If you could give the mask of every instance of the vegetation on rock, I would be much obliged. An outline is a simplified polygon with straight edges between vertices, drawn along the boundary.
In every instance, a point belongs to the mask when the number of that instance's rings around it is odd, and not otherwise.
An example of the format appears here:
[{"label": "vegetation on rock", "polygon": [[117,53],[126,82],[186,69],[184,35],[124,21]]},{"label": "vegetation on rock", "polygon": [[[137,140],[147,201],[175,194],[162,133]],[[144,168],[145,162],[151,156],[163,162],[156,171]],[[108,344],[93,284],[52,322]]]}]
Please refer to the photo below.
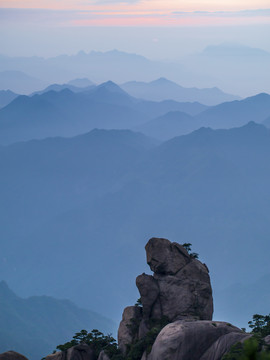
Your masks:
[{"label": "vegetation on rock", "polygon": [[94,351],[97,359],[102,350],[104,350],[111,360],[123,360],[119,350],[115,339],[110,335],[105,335],[97,329],[93,329],[89,334],[86,330],[82,330],[74,335],[72,340],[62,345],[59,345],[55,348],[61,351],[65,351],[74,346],[83,343],[89,345]]},{"label": "vegetation on rock", "polygon": [[187,250],[187,251],[190,256],[196,259],[198,259],[199,255],[198,253],[192,252],[191,248],[192,246],[192,244],[190,243],[185,243],[181,245]]},{"label": "vegetation on rock", "polygon": [[[166,317],[164,316],[160,319],[150,319],[148,324],[150,329],[143,338],[135,340],[133,343],[128,345],[127,349],[127,353],[125,359],[128,360],[140,360],[145,350],[147,354],[149,354],[156,339],[161,330],[171,321]],[[140,322],[136,322],[136,318],[131,320],[130,328],[134,336],[135,337],[139,330]]]},{"label": "vegetation on rock", "polygon": [[270,346],[265,343],[264,338],[268,335],[270,335],[270,315],[264,315],[254,314],[252,320],[248,322],[249,326],[252,330],[251,332],[253,336],[242,343],[239,342],[232,347],[229,353],[223,356],[222,360],[270,360]]}]

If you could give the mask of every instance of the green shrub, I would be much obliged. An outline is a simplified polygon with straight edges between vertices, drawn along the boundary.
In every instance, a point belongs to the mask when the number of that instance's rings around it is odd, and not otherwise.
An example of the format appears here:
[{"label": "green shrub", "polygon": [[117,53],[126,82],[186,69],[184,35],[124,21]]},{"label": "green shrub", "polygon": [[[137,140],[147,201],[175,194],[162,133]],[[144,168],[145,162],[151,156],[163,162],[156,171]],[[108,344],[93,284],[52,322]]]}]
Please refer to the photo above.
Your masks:
[{"label": "green shrub", "polygon": [[56,349],[63,351],[67,350],[72,347],[76,345],[84,343],[90,346],[94,350],[96,358],[98,357],[100,352],[103,350],[107,353],[111,360],[121,360],[123,359],[117,346],[116,341],[111,335],[105,335],[97,329],[93,329],[89,334],[86,330],[82,330],[74,335],[72,340],[62,345],[57,345]]},{"label": "green shrub", "polygon": [[[160,331],[169,323],[169,319],[167,317],[163,317],[160,319],[153,319],[149,320],[149,324],[148,324],[150,329],[147,333],[143,339],[137,339],[131,344],[127,345],[127,351],[126,360],[140,360],[145,350],[149,354],[156,339]],[[138,334],[139,323],[138,319],[132,319],[130,328],[135,330],[135,335]]]}]

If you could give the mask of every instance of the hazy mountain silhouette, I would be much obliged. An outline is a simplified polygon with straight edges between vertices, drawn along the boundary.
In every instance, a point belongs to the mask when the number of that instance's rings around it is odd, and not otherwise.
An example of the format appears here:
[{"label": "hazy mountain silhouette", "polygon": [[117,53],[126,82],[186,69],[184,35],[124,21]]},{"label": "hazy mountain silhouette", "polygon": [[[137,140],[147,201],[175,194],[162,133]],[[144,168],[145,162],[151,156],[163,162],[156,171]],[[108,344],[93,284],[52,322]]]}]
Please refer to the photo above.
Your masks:
[{"label": "hazy mountain silhouette", "polygon": [[[100,85],[87,88],[82,91],[75,93],[67,88],[61,89],[67,85],[53,85],[39,94],[36,94],[30,97],[24,96],[20,96],[2,109],[0,109],[0,144],[8,144],[17,141],[44,138],[51,136],[72,136],[89,131],[94,128],[117,129],[130,129],[155,117],[161,116],[169,111],[184,111],[195,115],[209,107],[196,103],[178,103],[174,101],[153,102],[141,101],[130,96],[117,85],[110,81]],[[50,90],[53,87],[54,91]]]},{"label": "hazy mountain silhouette", "polygon": [[[127,53],[115,50],[106,52],[97,52],[93,51],[89,53],[81,52],[74,55],[62,55],[45,59],[40,57],[11,57],[0,55],[0,69],[5,70],[15,70],[24,72],[36,78],[41,79],[48,85],[52,83],[66,83],[72,79],[81,78],[88,78],[97,83],[105,82],[109,79],[117,83],[125,83],[135,79],[140,82],[147,82],[163,77],[173,80],[185,87],[214,88],[216,86],[226,92],[242,96],[249,96],[254,93],[263,92],[269,92],[269,56],[263,50],[247,48],[241,45],[221,45],[209,47],[202,53],[196,53],[182,58],[178,61],[153,61],[139,55]],[[211,89],[210,93],[215,97],[212,104],[233,100],[221,98],[224,94],[218,93],[217,89]],[[32,88],[28,93],[43,89],[45,85],[38,88]],[[182,97],[180,101],[195,101],[195,99],[183,100]],[[224,53],[224,56],[219,56],[218,53]],[[16,92],[22,92],[11,89]]]},{"label": "hazy mountain silhouette", "polygon": [[[130,128],[148,119],[147,116],[133,108],[133,101],[129,95],[124,93],[125,92],[110,81],[86,92],[74,93],[67,89],[58,92],[50,91],[40,95],[35,95],[31,97],[23,96],[18,97],[4,108],[0,110],[0,126],[1,132],[0,139],[0,143],[5,144],[17,141],[35,138],[44,138],[50,136],[71,136],[86,132],[94,128]],[[126,106],[132,103],[132,107]]]},{"label": "hazy mountain silhouette", "polygon": [[270,95],[263,93],[238,101],[228,102],[218,105],[207,110],[199,114],[195,117],[201,126],[209,126],[213,128],[227,128],[244,125],[250,121],[254,121],[260,123],[264,121],[270,114]]},{"label": "hazy mountain silhouette", "polygon": [[183,135],[189,133],[194,130],[198,128],[198,125],[196,121],[193,117],[183,112],[173,111],[157,118],[153,119],[146,123],[135,128],[140,131],[146,135],[162,140],[167,140],[176,136]]},{"label": "hazy mountain silhouette", "polygon": [[28,75],[20,71],[14,71],[9,70],[11,71],[4,71],[0,72],[0,90],[10,90],[16,93],[21,94],[27,94],[45,87],[47,83],[47,82],[38,79]]},{"label": "hazy mountain silhouette", "polygon": [[107,81],[107,82],[101,84],[84,92],[85,93],[93,100],[98,102],[115,104],[118,105],[127,106],[132,104],[137,103],[137,100],[133,98],[120,88],[118,85],[111,81]]},{"label": "hazy mountain silhouette", "polygon": [[202,89],[194,88],[185,88],[171,81],[164,78],[160,78],[156,80],[149,83],[133,81],[122,84],[121,87],[131,95],[138,98],[142,98],[148,100],[152,100],[159,101],[163,100],[170,99],[181,102],[192,102],[196,101],[208,105],[215,105],[226,101],[230,101],[235,100],[240,98],[231,94],[226,94],[217,88]]},{"label": "hazy mountain silhouette", "polygon": [[[150,79],[160,76],[160,74],[168,72],[168,66],[160,62],[151,61],[144,57],[136,54],[132,54],[116,50],[104,52],[92,51],[88,53],[81,51],[74,55],[62,55],[45,59],[40,57],[14,57],[0,56],[0,65],[3,70],[16,70],[25,72],[42,79],[51,82],[63,83],[68,81],[72,78],[88,78],[92,79],[96,82],[100,82],[105,81],[113,76],[113,80],[119,82],[123,82],[130,79],[130,69],[132,69],[132,75],[136,78],[143,78]],[[179,70],[184,76],[184,71],[180,68]]]},{"label": "hazy mountain silhouette", "polygon": [[[216,85],[226,92],[239,94],[244,97],[261,92],[270,92],[270,75],[267,70],[270,64],[270,53],[262,49],[254,48],[239,44],[224,43],[223,44],[207,46],[201,53],[195,53],[182,59],[185,68],[189,70],[196,69],[196,73],[204,74],[205,78],[203,87]],[[200,81],[196,81],[197,86],[202,86]]]},{"label": "hazy mountain silhouette", "polygon": [[182,112],[168,112],[168,113],[136,127],[136,129],[149,136],[155,137],[159,139],[166,140],[175,136],[183,135],[200,128],[202,126],[208,126],[215,129],[226,128],[232,128],[246,124],[250,121],[261,123],[268,125],[267,115],[270,114],[270,95],[266,94],[260,94],[238,101],[228,102],[209,108],[192,117],[188,116]]},{"label": "hazy mountain silhouette", "polygon": [[[269,250],[270,198],[269,194],[270,168],[270,132],[262,125],[250,123],[243,127],[227,130],[214,130],[202,128],[190,134],[174,138],[159,145],[145,136],[127,131],[96,131],[70,139],[57,138],[16,144],[0,148],[1,181],[0,185],[2,206],[0,233],[2,241],[2,256],[6,261],[0,263],[2,276],[22,295],[44,293],[55,296],[68,298],[84,306],[119,320],[123,306],[132,303],[138,296],[135,286],[130,285],[130,278],[146,270],[143,247],[150,236],[159,236],[182,242],[191,242],[203,261],[208,263],[214,288],[224,289],[235,283],[252,283],[259,277],[269,273]],[[239,318],[249,319],[253,309],[253,301],[246,299],[248,304],[240,309]],[[216,307],[215,317],[219,318],[223,305],[221,296]],[[234,322],[240,325],[237,316]]]},{"label": "hazy mountain silhouette", "polygon": [[12,101],[19,95],[9,90],[0,90],[0,108],[4,107],[10,103]]},{"label": "hazy mountain silhouette", "polygon": [[0,285],[0,316],[1,320],[0,331],[1,336],[0,353],[13,349],[25,355],[30,359],[40,359],[53,351],[57,345],[70,340],[74,333],[86,328],[91,330],[95,328],[102,329],[106,334],[114,330],[115,324],[110,320],[96,313],[78,307],[68,300],[60,300],[45,296],[34,296],[24,299],[16,296],[14,292],[10,290],[5,282],[1,280]]},{"label": "hazy mountain silhouette", "polygon": [[52,91],[58,92],[63,90],[67,89],[75,93],[76,93],[89,90],[95,87],[95,85],[90,85],[85,88],[79,87],[69,84],[52,84],[42,90],[37,91],[31,94],[31,96],[36,95],[36,94],[41,95],[47,92]]}]

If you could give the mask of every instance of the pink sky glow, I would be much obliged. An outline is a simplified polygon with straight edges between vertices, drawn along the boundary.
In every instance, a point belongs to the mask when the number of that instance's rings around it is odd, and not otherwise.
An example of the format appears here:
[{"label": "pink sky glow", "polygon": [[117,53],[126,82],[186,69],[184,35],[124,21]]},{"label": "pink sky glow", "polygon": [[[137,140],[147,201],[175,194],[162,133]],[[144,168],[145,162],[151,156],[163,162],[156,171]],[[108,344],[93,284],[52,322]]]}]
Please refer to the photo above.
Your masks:
[{"label": "pink sky glow", "polygon": [[[58,26],[167,26],[236,25],[242,25],[264,23],[270,24],[270,17],[269,0],[233,0],[222,1],[218,0],[195,0],[178,2],[180,0],[138,0],[125,0],[121,2],[113,0],[21,0],[0,0],[0,12],[3,8],[18,10],[14,13],[10,12],[5,19],[7,21],[17,21],[29,23],[34,22],[43,21],[52,23],[56,15]],[[18,14],[21,8],[22,14]],[[52,12],[46,14],[46,10]],[[32,13],[36,10],[35,14]]]}]

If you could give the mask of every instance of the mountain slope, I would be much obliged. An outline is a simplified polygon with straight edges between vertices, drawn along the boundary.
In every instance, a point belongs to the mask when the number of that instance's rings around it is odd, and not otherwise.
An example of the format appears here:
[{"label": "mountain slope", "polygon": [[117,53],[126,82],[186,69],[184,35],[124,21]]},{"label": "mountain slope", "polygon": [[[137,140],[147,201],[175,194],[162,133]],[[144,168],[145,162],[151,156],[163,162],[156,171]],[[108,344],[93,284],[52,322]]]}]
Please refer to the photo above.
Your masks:
[{"label": "mountain slope", "polygon": [[63,90],[67,89],[75,93],[84,91],[95,87],[95,85],[91,85],[85,88],[77,87],[71,84],[52,84],[45,88],[45,89],[34,92],[31,96],[36,95],[36,94],[41,95],[47,92],[52,91],[58,92]]},{"label": "mountain slope", "polygon": [[213,128],[228,128],[232,127],[241,126],[251,121],[260,123],[267,118],[266,117],[270,115],[270,95],[262,93],[255,96],[249,97],[243,100],[224,103],[211,108],[199,114],[195,117],[201,126],[209,126]]},{"label": "mountain slope", "polygon": [[173,137],[189,133],[198,127],[196,122],[193,117],[183,112],[176,111],[174,112],[170,112],[160,117],[153,119],[148,122],[137,127],[136,129],[141,132],[148,136],[150,136],[162,140],[167,140]]},{"label": "mountain slope", "polygon": [[[94,128],[113,129],[130,129],[153,118],[164,114],[169,111],[174,110],[185,111],[189,113],[196,114],[208,108],[200,103],[178,103],[173,101],[155,102],[140,101],[130,96],[117,85],[110,81],[75,93],[64,86],[54,85],[37,94],[30,97],[24,96],[20,96],[5,107],[0,110],[0,144],[9,144],[18,141],[23,141],[33,139],[40,139],[53,136],[73,136],[90,131]],[[55,91],[46,91],[51,88],[57,89]]]},{"label": "mountain slope", "polygon": [[0,284],[0,317],[1,321],[0,330],[1,341],[0,348],[0,353],[12,349],[25,355],[30,359],[39,359],[52,352],[57,345],[70,340],[75,333],[83,329],[91,330],[97,328],[106,333],[111,332],[115,326],[113,322],[98,314],[88,310],[80,309],[71,302],[67,300],[60,300],[45,296],[34,296],[24,299],[19,297],[9,289],[6,283],[3,280]]}]

